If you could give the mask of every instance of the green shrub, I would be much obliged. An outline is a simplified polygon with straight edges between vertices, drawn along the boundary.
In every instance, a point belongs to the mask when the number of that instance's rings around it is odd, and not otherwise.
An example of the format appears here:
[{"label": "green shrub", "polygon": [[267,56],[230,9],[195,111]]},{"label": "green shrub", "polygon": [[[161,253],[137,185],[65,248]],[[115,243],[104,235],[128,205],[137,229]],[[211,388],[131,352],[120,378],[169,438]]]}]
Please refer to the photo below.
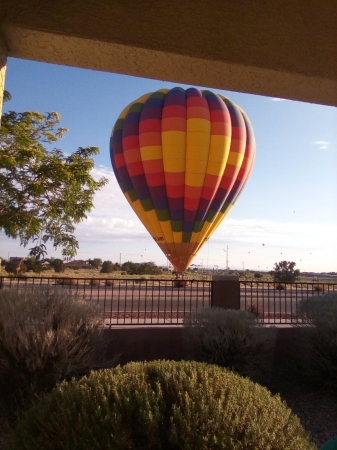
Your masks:
[{"label": "green shrub", "polygon": [[3,402],[2,407],[6,408],[9,412],[19,406],[29,402],[34,396],[49,390],[62,380],[88,373],[92,368],[103,367],[100,362],[105,354],[106,343],[102,325],[103,321],[103,315],[96,305],[92,305],[85,301],[57,287],[53,289],[39,286],[31,290],[4,289],[0,291],[0,397]]},{"label": "green shrub", "polygon": [[300,347],[308,348],[308,352],[299,352],[299,355],[303,355],[302,359],[303,371],[307,381],[314,383],[327,383],[337,391],[337,292],[323,295],[310,297],[299,302],[298,312],[299,316],[309,323],[307,333],[303,334],[302,340],[299,343]]},{"label": "green shrub", "polygon": [[317,285],[313,285],[313,287],[312,287],[315,292],[323,292],[323,294],[326,290],[326,286],[323,284],[315,284]]},{"label": "green shrub", "polygon": [[53,260],[52,264],[51,264],[54,269],[55,272],[58,273],[62,273],[64,272],[66,267],[65,266],[62,260],[58,259],[54,259],[56,260]]},{"label": "green shrub", "polygon": [[215,364],[232,370],[244,376],[248,376],[256,380],[267,375],[271,367],[276,337],[276,328],[264,328],[256,315],[251,312],[238,310],[231,310],[219,308],[206,308],[193,314],[185,319],[183,331],[183,342],[186,353],[189,359]]},{"label": "green shrub", "polygon": [[68,277],[64,278],[56,277],[55,282],[55,284],[64,286],[73,285],[77,285],[77,279],[72,278]]},{"label": "green shrub", "polygon": [[100,273],[112,273],[119,269],[116,266],[116,264],[114,264],[110,261],[104,261],[101,268]]},{"label": "green shrub", "polygon": [[131,363],[122,367],[94,372],[78,381],[63,382],[26,412],[18,424],[8,450],[29,450],[42,449],[46,450],[145,449],[151,450],[170,449],[202,450],[217,449],[239,449],[308,450],[316,448],[300,424],[299,420],[277,396],[273,397],[265,388],[220,367],[194,362],[155,361],[148,363]]}]

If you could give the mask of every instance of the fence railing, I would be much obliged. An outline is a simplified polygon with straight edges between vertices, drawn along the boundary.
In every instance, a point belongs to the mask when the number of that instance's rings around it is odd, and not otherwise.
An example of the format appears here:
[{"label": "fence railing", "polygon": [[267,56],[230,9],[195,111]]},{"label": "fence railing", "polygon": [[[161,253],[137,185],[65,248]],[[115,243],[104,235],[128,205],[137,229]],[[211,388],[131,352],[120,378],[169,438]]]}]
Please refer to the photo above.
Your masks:
[{"label": "fence railing", "polygon": [[89,301],[101,305],[104,312],[105,324],[110,327],[117,325],[175,325],[182,324],[185,316],[196,310],[211,305],[211,281],[177,280],[119,279],[106,279],[62,278],[26,277],[0,277],[0,285],[4,288],[31,289],[43,286],[58,286],[72,294],[76,294]]},{"label": "fence railing", "polygon": [[337,284],[327,283],[293,283],[289,284],[269,282],[244,281],[240,283],[240,309],[250,311],[254,313],[266,324],[305,324],[306,320],[300,314],[298,310],[299,302],[303,299],[313,296],[317,296],[333,292],[337,292]]},{"label": "fence railing", "polygon": [[[184,317],[201,308],[213,305],[212,292],[212,284],[217,281],[150,279],[138,278],[134,279],[62,278],[30,277],[0,277],[0,288],[32,289],[42,286],[58,286],[71,294],[77,295],[86,300],[101,305],[104,314],[106,326],[110,327],[118,325],[178,325],[183,323]],[[298,304],[304,298],[320,295],[330,292],[337,292],[337,284],[327,283],[295,283],[286,285],[272,282],[238,281],[238,286],[240,301],[240,309],[250,311],[256,314],[264,324],[302,324],[306,323],[298,312]]]}]

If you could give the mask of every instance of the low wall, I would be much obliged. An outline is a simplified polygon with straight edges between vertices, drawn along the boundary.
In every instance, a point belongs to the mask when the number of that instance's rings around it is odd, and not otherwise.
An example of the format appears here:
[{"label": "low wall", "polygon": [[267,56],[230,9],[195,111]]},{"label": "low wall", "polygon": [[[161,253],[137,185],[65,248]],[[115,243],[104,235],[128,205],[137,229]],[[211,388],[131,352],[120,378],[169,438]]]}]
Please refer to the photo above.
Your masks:
[{"label": "low wall", "polygon": [[178,361],[183,359],[182,338],[182,326],[141,327],[133,326],[131,327],[118,327],[105,330],[110,341],[108,349],[108,359],[113,358],[116,354],[120,354],[118,363],[122,365],[132,361],[149,361],[159,359],[174,360]]},{"label": "low wall", "polygon": [[[184,354],[182,342],[182,326],[138,327],[133,326],[131,327],[119,327],[105,330],[110,341],[108,349],[108,358],[111,358],[117,354],[121,354],[119,358],[118,363],[122,365],[132,361],[149,361],[159,359],[174,360],[178,361],[184,359]],[[286,368],[287,365],[292,364],[296,355],[296,343],[303,333],[307,333],[307,327],[296,327],[285,326],[281,327],[276,327],[278,331],[274,357],[274,365]]]}]

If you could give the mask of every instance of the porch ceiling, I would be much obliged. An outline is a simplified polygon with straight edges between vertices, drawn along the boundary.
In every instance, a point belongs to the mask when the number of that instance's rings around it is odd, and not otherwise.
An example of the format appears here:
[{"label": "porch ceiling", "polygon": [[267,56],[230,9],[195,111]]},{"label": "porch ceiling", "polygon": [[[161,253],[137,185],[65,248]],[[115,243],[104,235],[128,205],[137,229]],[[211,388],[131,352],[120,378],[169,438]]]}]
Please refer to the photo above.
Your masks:
[{"label": "porch ceiling", "polygon": [[169,81],[285,98],[329,105],[337,105],[337,0],[171,0],[85,0],[59,0],[54,2],[43,0],[0,0],[1,33],[7,48],[8,56],[165,80]]}]

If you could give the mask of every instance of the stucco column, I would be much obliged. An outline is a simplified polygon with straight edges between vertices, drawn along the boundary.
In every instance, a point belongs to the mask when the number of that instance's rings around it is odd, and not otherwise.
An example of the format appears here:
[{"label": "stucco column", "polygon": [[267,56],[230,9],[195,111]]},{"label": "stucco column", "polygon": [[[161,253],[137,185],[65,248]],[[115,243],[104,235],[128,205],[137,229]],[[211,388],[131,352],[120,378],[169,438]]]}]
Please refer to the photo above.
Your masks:
[{"label": "stucco column", "polygon": [[5,45],[3,41],[0,36],[0,125],[1,123],[2,108],[3,102],[3,95],[5,83],[6,64],[7,62],[7,51]]},{"label": "stucco column", "polygon": [[240,284],[239,277],[230,275],[226,276],[217,275],[213,275],[212,280],[212,290],[211,307],[217,307],[227,309],[240,309]]}]

